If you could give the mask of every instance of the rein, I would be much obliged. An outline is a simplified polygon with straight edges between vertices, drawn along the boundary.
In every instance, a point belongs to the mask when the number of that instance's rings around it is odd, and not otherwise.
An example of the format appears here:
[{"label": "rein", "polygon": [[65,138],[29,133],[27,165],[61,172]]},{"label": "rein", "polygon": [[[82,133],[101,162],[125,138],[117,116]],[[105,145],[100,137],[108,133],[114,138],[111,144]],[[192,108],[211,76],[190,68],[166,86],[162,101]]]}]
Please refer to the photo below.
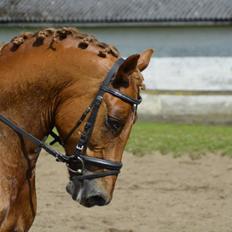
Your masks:
[{"label": "rein", "polygon": [[[117,72],[119,68],[124,61],[124,59],[120,57],[114,64],[110,70],[107,74],[94,99],[84,112],[71,131],[67,135],[63,140],[56,134],[53,131],[49,134],[55,139],[49,144],[52,145],[57,142],[58,142],[63,146],[70,137],[74,132],[81,124],[90,112],[90,115],[84,127],[84,130],[78,142],[72,155],[65,155],[54,149],[53,148],[24,130],[2,115],[0,115],[0,121],[5,124],[13,130],[19,135],[29,140],[40,148],[42,148],[48,153],[56,158],[56,161],[66,163],[69,170],[74,176],[76,180],[92,179],[115,175],[117,176],[119,174],[122,167],[122,163],[114,161],[97,158],[86,155],[86,151],[94,126],[99,108],[102,102],[104,93],[108,93],[132,105],[133,105],[135,114],[137,110],[137,107],[142,101],[141,97],[134,99],[109,86],[114,76]],[[105,171],[89,172],[86,167],[87,165],[105,169]]]}]

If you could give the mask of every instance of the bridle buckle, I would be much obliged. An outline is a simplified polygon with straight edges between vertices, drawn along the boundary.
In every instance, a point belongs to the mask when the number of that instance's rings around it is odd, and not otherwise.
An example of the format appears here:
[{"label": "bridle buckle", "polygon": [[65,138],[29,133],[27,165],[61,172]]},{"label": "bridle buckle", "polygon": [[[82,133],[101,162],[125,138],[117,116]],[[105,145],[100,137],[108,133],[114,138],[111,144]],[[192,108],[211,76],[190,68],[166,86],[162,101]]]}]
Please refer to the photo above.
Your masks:
[{"label": "bridle buckle", "polygon": [[77,144],[76,149],[81,152],[83,150],[84,146],[85,145],[81,145]]},{"label": "bridle buckle", "polygon": [[75,162],[80,161],[81,165],[81,168],[76,169],[76,170],[70,167],[69,163],[66,163],[66,165],[69,171],[75,174],[79,175],[83,175],[85,169],[85,165],[84,160],[80,157],[78,156],[74,157],[78,160],[75,160]]}]

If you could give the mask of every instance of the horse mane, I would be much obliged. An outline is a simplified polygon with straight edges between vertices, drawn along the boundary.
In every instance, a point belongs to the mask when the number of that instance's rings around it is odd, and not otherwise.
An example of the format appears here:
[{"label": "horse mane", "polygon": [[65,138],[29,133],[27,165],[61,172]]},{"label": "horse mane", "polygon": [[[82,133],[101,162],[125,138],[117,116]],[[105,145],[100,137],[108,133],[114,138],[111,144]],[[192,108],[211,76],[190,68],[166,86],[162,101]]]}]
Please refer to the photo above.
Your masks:
[{"label": "horse mane", "polygon": [[38,47],[48,43],[48,48],[55,50],[55,45],[58,43],[62,43],[67,38],[71,38],[77,41],[76,47],[87,50],[89,46],[94,47],[96,51],[96,54],[100,57],[105,58],[109,55],[113,56],[117,58],[121,55],[119,52],[113,45],[109,45],[105,43],[98,41],[94,36],[87,34],[81,33],[78,29],[70,27],[64,27],[62,28],[47,28],[34,33],[26,32],[16,36],[9,42],[0,47],[0,55],[4,53],[12,53],[16,52],[21,46],[29,40],[31,41],[31,47]]},{"label": "horse mane", "polygon": [[[34,33],[26,32],[16,36],[9,42],[4,44],[0,44],[0,57],[3,55],[13,54],[17,54],[17,51],[25,44],[27,44],[26,48],[31,49],[34,47],[39,47],[45,45],[50,49],[55,51],[57,44],[65,42],[66,39],[70,39],[75,41],[72,46],[74,46],[83,50],[90,50],[95,52],[97,56],[103,58],[107,58],[108,56],[112,56],[116,58],[120,58],[120,54],[116,47],[97,40],[93,35],[87,34],[80,32],[77,28],[71,27],[63,27],[61,28],[46,28]],[[139,77],[137,81],[137,85],[141,88],[145,88],[145,85],[143,83],[143,78]]]},{"label": "horse mane", "polygon": [[0,52],[1,54],[1,50],[4,45],[3,43],[0,43]]}]

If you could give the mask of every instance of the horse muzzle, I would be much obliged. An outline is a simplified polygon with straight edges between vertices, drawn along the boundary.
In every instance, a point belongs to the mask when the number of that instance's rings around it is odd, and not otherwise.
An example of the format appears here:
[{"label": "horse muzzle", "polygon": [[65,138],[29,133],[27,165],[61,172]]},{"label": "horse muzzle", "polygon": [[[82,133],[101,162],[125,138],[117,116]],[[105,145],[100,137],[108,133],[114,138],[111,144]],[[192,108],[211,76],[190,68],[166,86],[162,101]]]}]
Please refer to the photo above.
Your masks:
[{"label": "horse muzzle", "polygon": [[107,192],[106,192],[101,183],[101,179],[96,179],[86,180],[80,181],[79,179],[75,179],[75,175],[70,181],[66,187],[67,192],[71,195],[73,200],[77,201],[82,205],[86,207],[101,206],[103,206],[109,204],[111,200],[111,198]]}]

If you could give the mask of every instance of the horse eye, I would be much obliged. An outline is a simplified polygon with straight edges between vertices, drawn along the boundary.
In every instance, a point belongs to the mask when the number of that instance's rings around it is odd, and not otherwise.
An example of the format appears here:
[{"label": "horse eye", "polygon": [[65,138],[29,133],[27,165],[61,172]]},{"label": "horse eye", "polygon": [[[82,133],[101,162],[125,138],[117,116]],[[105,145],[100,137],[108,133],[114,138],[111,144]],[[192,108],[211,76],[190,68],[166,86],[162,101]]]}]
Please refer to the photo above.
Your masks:
[{"label": "horse eye", "polygon": [[123,125],[122,121],[119,120],[119,119],[109,116],[108,115],[105,122],[106,124],[106,126],[112,130],[117,133],[118,132],[122,129]]}]

